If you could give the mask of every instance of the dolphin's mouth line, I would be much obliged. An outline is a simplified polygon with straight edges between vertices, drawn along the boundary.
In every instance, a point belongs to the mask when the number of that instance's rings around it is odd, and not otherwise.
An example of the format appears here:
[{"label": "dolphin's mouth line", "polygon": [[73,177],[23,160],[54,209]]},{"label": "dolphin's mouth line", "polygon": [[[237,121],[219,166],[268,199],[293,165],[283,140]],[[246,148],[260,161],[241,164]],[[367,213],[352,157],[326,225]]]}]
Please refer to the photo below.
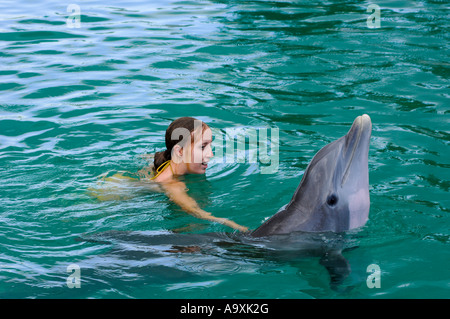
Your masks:
[{"label": "dolphin's mouth line", "polygon": [[357,139],[353,147],[350,159],[347,164],[344,174],[341,181],[341,188],[342,188],[346,181],[348,177],[350,171],[350,167],[352,162],[357,148],[358,148],[360,141],[363,129],[363,121],[361,116],[359,119],[359,123],[357,124],[355,122],[355,125],[361,124],[360,125],[358,131]]}]

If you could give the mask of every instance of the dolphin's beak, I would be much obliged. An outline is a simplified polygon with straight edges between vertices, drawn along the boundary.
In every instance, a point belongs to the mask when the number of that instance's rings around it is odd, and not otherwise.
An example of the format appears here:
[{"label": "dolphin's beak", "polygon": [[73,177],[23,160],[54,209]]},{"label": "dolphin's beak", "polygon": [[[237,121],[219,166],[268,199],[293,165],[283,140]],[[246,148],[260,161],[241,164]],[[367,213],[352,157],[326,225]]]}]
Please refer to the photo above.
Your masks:
[{"label": "dolphin's beak", "polygon": [[343,156],[346,160],[347,164],[343,176],[342,174],[341,186],[345,183],[349,175],[350,169],[355,161],[360,161],[367,162],[367,158],[369,147],[371,133],[372,127],[372,123],[370,118],[367,114],[363,114],[365,115],[359,116],[355,119],[352,126],[346,136],[344,149],[343,152]]},{"label": "dolphin's beak", "polygon": [[363,137],[367,139],[367,142],[369,142],[372,126],[371,118],[366,114],[363,115],[356,118],[355,121],[359,119],[359,127],[361,131],[362,134],[366,135],[366,134],[370,136],[365,136]]}]

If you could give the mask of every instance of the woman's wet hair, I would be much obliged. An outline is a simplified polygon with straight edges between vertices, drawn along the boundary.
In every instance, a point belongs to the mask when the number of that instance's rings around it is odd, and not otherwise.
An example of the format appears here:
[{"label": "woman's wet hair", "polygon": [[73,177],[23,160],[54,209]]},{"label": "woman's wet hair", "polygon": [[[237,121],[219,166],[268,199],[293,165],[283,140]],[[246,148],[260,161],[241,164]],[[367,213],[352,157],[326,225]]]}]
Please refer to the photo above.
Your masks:
[{"label": "woman's wet hair", "polygon": [[204,122],[191,117],[181,117],[171,123],[167,129],[165,135],[165,140],[166,150],[160,152],[156,152],[154,158],[154,170],[155,170],[167,161],[171,160],[171,156],[173,147],[179,143],[183,147],[186,142],[183,138],[183,134],[177,134],[177,129],[184,129],[190,132],[191,140],[191,144],[194,140],[194,136],[193,132],[199,127],[199,123],[201,123],[202,133],[206,130],[209,126]]}]

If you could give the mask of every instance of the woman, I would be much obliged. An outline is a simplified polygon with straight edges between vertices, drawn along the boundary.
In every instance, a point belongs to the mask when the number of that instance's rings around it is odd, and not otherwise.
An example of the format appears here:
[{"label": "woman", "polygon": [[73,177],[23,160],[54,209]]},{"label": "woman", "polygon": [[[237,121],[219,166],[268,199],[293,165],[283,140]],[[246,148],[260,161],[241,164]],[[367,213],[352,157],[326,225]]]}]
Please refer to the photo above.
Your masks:
[{"label": "woman", "polygon": [[181,207],[186,212],[198,218],[220,223],[241,231],[247,231],[248,228],[237,224],[229,219],[215,217],[200,208],[195,200],[187,194],[185,184],[176,177],[188,174],[204,174],[208,166],[208,163],[213,156],[211,145],[212,141],[212,132],[208,125],[203,122],[191,117],[182,117],[172,122],[166,130],[165,137],[166,150],[155,154],[153,167],[154,175],[151,179],[159,184],[164,190],[171,200]]}]

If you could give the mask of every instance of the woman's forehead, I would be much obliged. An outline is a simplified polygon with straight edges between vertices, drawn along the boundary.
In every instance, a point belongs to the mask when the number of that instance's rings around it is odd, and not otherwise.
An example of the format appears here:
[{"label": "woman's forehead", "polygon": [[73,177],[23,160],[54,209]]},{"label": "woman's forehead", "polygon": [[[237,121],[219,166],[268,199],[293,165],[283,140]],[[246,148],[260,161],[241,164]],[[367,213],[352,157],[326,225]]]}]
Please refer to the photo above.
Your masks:
[{"label": "woman's forehead", "polygon": [[212,141],[212,132],[210,128],[208,128],[204,130],[203,133],[202,137],[204,141],[205,140]]}]

